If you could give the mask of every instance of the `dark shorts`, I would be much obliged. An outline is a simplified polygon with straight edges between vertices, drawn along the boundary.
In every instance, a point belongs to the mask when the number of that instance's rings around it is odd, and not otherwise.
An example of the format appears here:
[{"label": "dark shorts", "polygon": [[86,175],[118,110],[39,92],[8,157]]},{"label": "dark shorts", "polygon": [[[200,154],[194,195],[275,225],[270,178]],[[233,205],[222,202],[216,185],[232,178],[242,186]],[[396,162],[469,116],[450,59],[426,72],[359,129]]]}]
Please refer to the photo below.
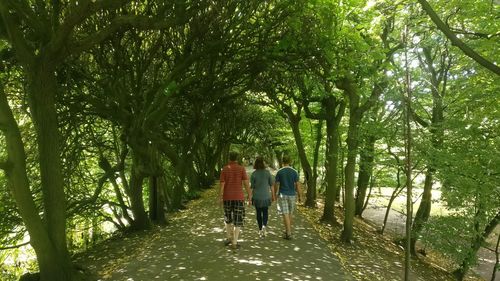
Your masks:
[{"label": "dark shorts", "polygon": [[228,224],[234,224],[234,225],[239,227],[243,226],[243,222],[245,215],[245,210],[244,201],[236,200],[226,200],[228,201],[223,201],[224,211],[225,222]]}]

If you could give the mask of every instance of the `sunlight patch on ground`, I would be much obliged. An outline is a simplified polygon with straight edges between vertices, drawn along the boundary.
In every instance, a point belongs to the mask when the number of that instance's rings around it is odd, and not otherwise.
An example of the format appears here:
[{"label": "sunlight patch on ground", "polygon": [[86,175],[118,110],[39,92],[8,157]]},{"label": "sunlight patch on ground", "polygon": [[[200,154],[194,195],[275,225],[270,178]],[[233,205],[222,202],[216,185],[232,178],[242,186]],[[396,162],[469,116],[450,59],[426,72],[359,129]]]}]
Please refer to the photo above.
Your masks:
[{"label": "sunlight patch on ground", "polygon": [[211,229],[211,232],[214,233],[219,233],[224,231],[224,229],[220,227],[215,227]]},{"label": "sunlight patch on ground", "polygon": [[238,262],[243,263],[256,265],[260,266],[264,264],[265,263],[261,260],[251,260],[242,259],[238,260]]},{"label": "sunlight patch on ground", "polygon": [[282,263],[283,262],[275,261],[271,261],[271,264],[276,265],[281,265]]}]

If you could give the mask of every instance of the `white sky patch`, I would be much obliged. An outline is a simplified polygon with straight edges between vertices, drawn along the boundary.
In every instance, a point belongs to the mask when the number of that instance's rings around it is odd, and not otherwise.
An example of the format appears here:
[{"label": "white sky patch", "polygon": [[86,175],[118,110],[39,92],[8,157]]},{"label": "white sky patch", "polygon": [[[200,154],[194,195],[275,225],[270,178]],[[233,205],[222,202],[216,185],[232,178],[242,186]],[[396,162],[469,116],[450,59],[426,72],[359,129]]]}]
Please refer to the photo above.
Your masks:
[{"label": "white sky patch", "polygon": [[369,0],[368,2],[367,0],[366,6],[362,9],[365,11],[366,11],[374,7],[376,3],[376,0]]}]

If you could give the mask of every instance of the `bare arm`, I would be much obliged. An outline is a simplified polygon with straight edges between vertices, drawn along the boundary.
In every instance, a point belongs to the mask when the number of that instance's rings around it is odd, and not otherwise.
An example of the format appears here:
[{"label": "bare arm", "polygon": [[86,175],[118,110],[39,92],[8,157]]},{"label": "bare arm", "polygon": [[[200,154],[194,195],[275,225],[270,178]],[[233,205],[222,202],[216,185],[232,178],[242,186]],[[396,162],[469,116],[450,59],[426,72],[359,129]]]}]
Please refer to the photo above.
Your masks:
[{"label": "bare arm", "polygon": [[252,191],[250,187],[249,180],[243,180],[243,184],[246,190],[247,194],[248,201],[250,202],[252,197]]},{"label": "bare arm", "polygon": [[225,182],[220,182],[219,200],[220,204],[221,203],[223,202],[223,198],[224,190]]},{"label": "bare arm", "polygon": [[278,196],[279,190],[279,186],[280,188],[279,182],[275,182],[273,186],[273,194],[276,198]]},{"label": "bare arm", "polygon": [[277,184],[274,184],[269,187],[271,187],[271,191],[272,201],[276,201],[275,185]]}]

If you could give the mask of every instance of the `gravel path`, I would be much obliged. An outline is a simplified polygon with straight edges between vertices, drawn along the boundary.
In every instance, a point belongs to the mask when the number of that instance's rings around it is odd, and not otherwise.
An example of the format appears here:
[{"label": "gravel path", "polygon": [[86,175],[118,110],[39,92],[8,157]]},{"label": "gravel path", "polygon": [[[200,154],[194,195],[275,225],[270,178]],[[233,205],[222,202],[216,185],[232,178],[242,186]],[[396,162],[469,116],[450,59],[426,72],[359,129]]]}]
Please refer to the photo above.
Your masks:
[{"label": "gravel path", "polygon": [[187,209],[174,217],[169,226],[153,232],[123,239],[117,239],[107,243],[94,252],[90,252],[85,259],[78,261],[95,273],[95,280],[115,280],[126,281],[153,280],[326,280],[355,280],[344,271],[338,258],[332,254],[327,245],[318,235],[307,221],[295,213],[294,240],[282,240],[282,222],[276,211],[276,205],[271,206],[270,218],[267,236],[263,239],[258,238],[258,230],[253,206],[248,206],[244,229],[241,235],[241,249],[233,250],[223,245],[224,236],[223,229],[223,211],[216,201],[216,189],[206,191],[202,199],[192,202]]}]

